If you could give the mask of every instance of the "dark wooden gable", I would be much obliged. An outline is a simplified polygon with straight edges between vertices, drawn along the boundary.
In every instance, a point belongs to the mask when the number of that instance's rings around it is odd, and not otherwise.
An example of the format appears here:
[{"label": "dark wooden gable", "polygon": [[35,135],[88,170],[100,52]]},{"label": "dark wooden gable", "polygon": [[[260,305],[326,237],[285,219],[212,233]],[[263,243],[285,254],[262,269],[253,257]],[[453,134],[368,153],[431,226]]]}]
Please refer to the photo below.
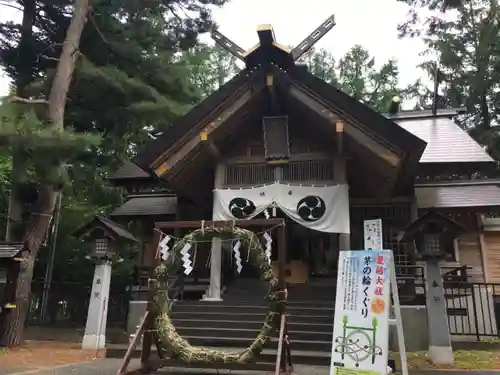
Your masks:
[{"label": "dark wooden gable", "polygon": [[388,193],[393,192],[397,184],[411,186],[416,167],[427,143],[407,131],[389,119],[366,106],[333,86],[318,78],[306,70],[299,67],[293,67],[284,72],[276,69],[274,73],[277,81],[279,90],[287,99],[287,109],[289,116],[298,116],[304,118],[314,118],[314,121],[304,120],[304,126],[313,131],[330,133],[334,133],[335,125],[339,121],[343,123],[345,136],[344,141],[347,152],[353,156],[348,169],[369,173],[374,175],[371,183],[385,185],[384,190]]},{"label": "dark wooden gable", "polygon": [[214,179],[214,167],[228,149],[227,144],[241,143],[248,134],[248,128],[258,123],[267,161],[288,159],[293,140],[288,139],[288,127],[278,127],[263,123],[265,117],[287,118],[287,125],[292,119],[301,118],[302,126],[315,135],[335,147],[336,124],[341,122],[345,133],[344,141],[347,152],[354,155],[347,168],[358,172],[352,177],[359,178],[360,185],[368,184],[384,186],[385,195],[393,191],[397,181],[411,185],[414,170],[426,145],[424,141],[405,130],[392,121],[296,65],[285,49],[273,42],[274,38],[267,40],[260,35],[262,44],[245,56],[247,68],[194,109],[175,125],[168,129],[143,152],[133,160],[136,164],[186,195],[199,195],[200,191],[212,191]]}]

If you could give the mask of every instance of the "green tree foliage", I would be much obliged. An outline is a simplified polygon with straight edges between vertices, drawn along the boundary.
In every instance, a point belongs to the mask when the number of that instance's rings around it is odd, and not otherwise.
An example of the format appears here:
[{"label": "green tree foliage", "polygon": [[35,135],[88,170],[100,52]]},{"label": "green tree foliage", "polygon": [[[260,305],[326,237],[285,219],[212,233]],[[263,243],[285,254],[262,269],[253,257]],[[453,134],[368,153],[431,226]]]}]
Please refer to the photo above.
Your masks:
[{"label": "green tree foliage", "polygon": [[[500,37],[500,9],[496,0],[474,0],[454,3],[452,12],[428,12],[435,8],[427,2],[407,1],[412,7],[413,16],[400,25],[401,36],[422,35],[428,47],[428,53],[439,56],[441,89],[440,106],[466,106],[468,113],[459,119],[460,125],[467,129],[476,140],[485,145],[496,157],[500,156],[500,143],[497,125],[499,120],[500,84]],[[426,61],[422,66],[434,80],[436,69],[436,60]]]},{"label": "green tree foliage", "polygon": [[396,95],[406,97],[410,95],[410,90],[399,87],[399,71],[395,60],[390,60],[377,67],[375,60],[366,49],[359,45],[355,45],[342,57],[337,61],[332,54],[325,50],[316,51],[312,50],[305,56],[304,60],[307,64],[311,72],[320,78],[337,87],[349,95],[380,112],[386,112],[392,99]]},{"label": "green tree foliage", "polygon": [[[82,269],[86,269],[84,258],[85,248],[68,235],[96,214],[105,214],[121,202],[121,192],[108,184],[105,179],[138,150],[157,129],[166,127],[200,100],[202,93],[190,78],[192,67],[178,56],[194,47],[199,33],[207,31],[212,25],[209,7],[222,5],[227,0],[94,0],[79,48],[79,58],[68,96],[65,123],[76,135],[85,134],[101,139],[99,143],[92,142],[81,148],[66,161],[64,171],[65,181],[70,183],[64,185],[60,233],[57,249],[57,264],[82,262]],[[25,15],[23,25],[10,22],[0,23],[0,64],[18,87],[22,88],[22,97],[43,98],[48,93],[72,11],[70,1],[8,0],[9,5],[20,8]],[[28,182],[23,168],[15,175],[17,191],[23,191],[22,197],[24,202],[36,191],[36,185],[43,174],[30,172]],[[38,140],[44,139],[37,126],[39,117],[32,110],[19,115],[29,120],[29,136]],[[69,267],[59,268],[59,280],[80,277],[80,281],[89,281],[91,275],[74,273]],[[36,161],[42,166],[51,157],[46,151],[43,157],[35,159],[32,154],[27,155],[26,162]],[[131,262],[124,262],[120,267],[129,269],[121,273],[126,279],[130,274]],[[38,262],[42,270],[48,250],[43,249]],[[24,150],[10,149],[6,157],[13,153],[22,154]],[[11,125],[18,124],[19,117],[3,116],[15,121]],[[8,212],[5,204],[0,207],[3,213]],[[24,220],[31,210],[26,206]],[[35,270],[40,277],[44,272]],[[6,1],[1,1],[0,8],[5,5]],[[3,161],[0,155],[0,170]]]},{"label": "green tree foliage", "polygon": [[180,56],[180,60],[185,62],[190,70],[189,78],[191,83],[197,88],[200,98],[205,98],[238,73],[242,68],[242,64],[240,60],[224,49],[217,45],[213,46],[200,43]]}]

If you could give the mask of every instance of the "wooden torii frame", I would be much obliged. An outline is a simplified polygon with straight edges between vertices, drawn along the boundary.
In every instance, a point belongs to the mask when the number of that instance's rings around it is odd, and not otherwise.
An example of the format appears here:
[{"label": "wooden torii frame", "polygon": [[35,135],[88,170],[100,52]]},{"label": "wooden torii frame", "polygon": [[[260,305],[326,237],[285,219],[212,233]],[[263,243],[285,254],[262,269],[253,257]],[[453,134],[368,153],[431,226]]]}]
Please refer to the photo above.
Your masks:
[{"label": "wooden torii frame", "polygon": [[[154,296],[153,289],[149,284],[148,302],[145,313],[126,352],[122,364],[118,370],[116,375],[137,375],[148,374],[168,365],[171,365],[172,360],[163,357],[162,350],[155,336],[155,307],[153,301]],[[231,226],[244,227],[248,228],[253,227],[277,228],[278,241],[278,280],[281,300],[286,300],[286,242],[285,219],[252,219],[250,220],[218,221],[193,221],[159,222],[155,224],[154,236],[149,249],[150,264],[149,274],[151,280],[154,276],[154,271],[161,261],[157,250],[161,239],[162,233],[180,229],[198,229],[202,226],[219,228]],[[277,375],[288,365],[283,357],[290,356],[289,343],[287,337],[285,303],[280,314],[280,328],[278,336],[278,345],[275,371]],[[141,356],[141,367],[133,370],[127,370],[134,351],[141,335],[143,336]],[[236,369],[242,365],[216,363],[218,364],[207,364],[206,368],[219,368]],[[151,347],[153,343],[157,346],[158,359],[151,359]]]}]

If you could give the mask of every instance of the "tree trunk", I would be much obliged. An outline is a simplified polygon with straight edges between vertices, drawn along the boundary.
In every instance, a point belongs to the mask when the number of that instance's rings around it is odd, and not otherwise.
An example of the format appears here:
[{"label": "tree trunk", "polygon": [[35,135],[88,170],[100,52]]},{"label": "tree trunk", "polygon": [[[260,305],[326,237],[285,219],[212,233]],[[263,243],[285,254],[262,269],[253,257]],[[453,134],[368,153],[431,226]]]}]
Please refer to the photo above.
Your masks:
[{"label": "tree trunk", "polygon": [[[0,345],[10,347],[18,345],[22,342],[24,327],[29,307],[29,299],[34,263],[39,249],[46,235],[55,206],[56,196],[53,186],[43,185],[40,189],[36,206],[37,212],[32,213],[30,222],[23,238],[25,260],[16,280],[6,280],[17,283],[16,292],[16,309],[0,314]],[[67,31],[66,37],[54,80],[53,80],[48,100],[48,121],[47,128],[56,131],[63,131],[66,99],[78,55],[78,49],[82,32],[84,27],[89,9],[89,0],[76,0],[71,22]]]}]

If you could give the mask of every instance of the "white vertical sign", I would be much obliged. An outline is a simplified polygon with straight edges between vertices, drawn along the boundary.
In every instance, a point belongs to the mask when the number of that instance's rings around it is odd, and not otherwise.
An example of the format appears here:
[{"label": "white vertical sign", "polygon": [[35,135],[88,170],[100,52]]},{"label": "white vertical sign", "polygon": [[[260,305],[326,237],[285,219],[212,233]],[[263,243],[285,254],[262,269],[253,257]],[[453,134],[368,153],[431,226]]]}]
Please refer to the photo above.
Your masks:
[{"label": "white vertical sign", "polygon": [[364,220],[364,249],[369,250],[378,250],[383,249],[383,240],[382,223],[382,219],[376,219],[372,220]]},{"label": "white vertical sign", "polygon": [[392,250],[363,250],[361,251],[342,251],[339,256],[337,284],[330,375],[387,375],[389,330],[390,290],[390,276],[392,261]]}]

